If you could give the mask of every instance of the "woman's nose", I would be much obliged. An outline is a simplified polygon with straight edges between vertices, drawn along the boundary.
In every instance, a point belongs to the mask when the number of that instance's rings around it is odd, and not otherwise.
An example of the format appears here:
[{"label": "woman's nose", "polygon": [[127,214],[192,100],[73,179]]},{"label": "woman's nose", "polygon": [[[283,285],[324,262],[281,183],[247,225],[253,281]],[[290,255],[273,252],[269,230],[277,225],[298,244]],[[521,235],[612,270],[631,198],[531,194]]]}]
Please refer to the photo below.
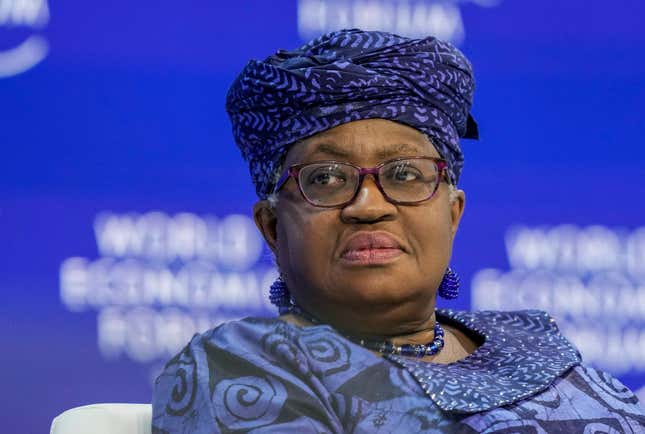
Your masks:
[{"label": "woman's nose", "polygon": [[367,223],[393,219],[397,211],[397,209],[395,205],[387,201],[380,189],[378,187],[372,175],[366,175],[359,186],[359,189],[352,202],[342,208],[341,213],[342,220],[349,223]]}]

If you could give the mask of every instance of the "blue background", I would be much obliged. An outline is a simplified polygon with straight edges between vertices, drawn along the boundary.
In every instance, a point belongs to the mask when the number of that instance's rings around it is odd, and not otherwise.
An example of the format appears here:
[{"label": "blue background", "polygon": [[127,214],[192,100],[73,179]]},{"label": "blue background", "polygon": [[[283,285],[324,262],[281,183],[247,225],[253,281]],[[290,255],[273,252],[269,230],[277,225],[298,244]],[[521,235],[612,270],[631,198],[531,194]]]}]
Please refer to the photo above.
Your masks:
[{"label": "blue background", "polygon": [[[98,212],[189,212],[222,216],[233,213],[249,214],[255,198],[246,167],[232,141],[223,103],[228,86],[249,58],[263,58],[278,48],[292,48],[303,42],[298,33],[296,1],[178,2],[170,0],[90,2],[76,1],[50,2],[51,22],[39,32],[49,40],[50,52],[45,61],[25,73],[0,80],[0,382],[2,386],[0,414],[4,430],[28,433],[45,432],[52,418],[66,408],[96,402],[150,402],[149,368],[123,357],[106,361],[96,347],[96,312],[70,313],[59,299],[59,266],[68,256],[98,256],[92,226]],[[474,64],[478,85],[473,112],[480,125],[481,141],[464,143],[466,162],[460,186],[467,192],[467,207],[454,252],[454,263],[465,283],[481,267],[508,268],[503,234],[510,225],[596,224],[633,229],[645,224],[643,197],[645,153],[643,111],[645,100],[645,2],[634,0],[504,1],[490,9],[468,3],[460,4],[466,35],[460,46]],[[0,28],[0,51],[23,37],[31,30]],[[645,371],[635,370],[618,376],[636,390],[645,384]],[[471,308],[468,290],[453,306]]]}]

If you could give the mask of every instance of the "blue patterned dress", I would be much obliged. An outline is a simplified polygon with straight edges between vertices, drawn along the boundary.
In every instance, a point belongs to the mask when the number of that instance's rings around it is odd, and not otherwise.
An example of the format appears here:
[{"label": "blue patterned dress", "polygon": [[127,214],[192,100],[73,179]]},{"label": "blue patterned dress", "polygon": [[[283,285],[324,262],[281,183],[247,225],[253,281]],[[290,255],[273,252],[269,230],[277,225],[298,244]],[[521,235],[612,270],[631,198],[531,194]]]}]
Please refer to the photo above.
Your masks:
[{"label": "blue patterned dress", "polygon": [[554,322],[546,313],[538,311],[501,312],[461,312],[437,310],[437,319],[480,338],[484,343],[466,358],[452,364],[433,364],[393,355],[380,357],[343,337],[328,326],[297,327],[277,319],[249,318],[225,324],[193,338],[183,351],[169,362],[156,382],[153,399],[153,433],[220,433],[237,432],[270,433],[562,433],[570,434],[645,433],[645,415],[633,393],[610,375],[583,365],[576,350],[559,332]]}]

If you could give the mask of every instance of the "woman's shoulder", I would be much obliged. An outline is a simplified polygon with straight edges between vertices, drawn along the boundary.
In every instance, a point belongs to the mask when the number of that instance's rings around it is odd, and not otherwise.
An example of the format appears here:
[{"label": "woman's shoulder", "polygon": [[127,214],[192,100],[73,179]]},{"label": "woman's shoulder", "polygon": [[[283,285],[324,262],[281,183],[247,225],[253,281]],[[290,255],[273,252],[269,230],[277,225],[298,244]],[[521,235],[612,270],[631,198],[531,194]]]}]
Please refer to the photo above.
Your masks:
[{"label": "woman's shoulder", "polygon": [[246,317],[240,319],[227,321],[201,333],[195,334],[188,345],[205,347],[210,346],[215,346],[225,349],[235,349],[235,352],[249,352],[257,353],[259,347],[269,334],[288,334],[293,333],[293,326],[282,321],[278,318],[264,317]]},{"label": "woman's shoulder", "polygon": [[[619,380],[609,373],[586,364],[581,363],[568,371],[558,378],[549,389],[525,401],[518,403],[518,407],[535,411],[537,416],[556,415],[550,417],[564,417],[577,420],[576,417],[589,423],[593,421],[605,423],[618,419],[633,430],[628,432],[645,432],[645,414],[637,396]],[[597,425],[610,431],[614,432],[606,425]],[[561,420],[555,418],[554,423]]]},{"label": "woman's shoulder", "polygon": [[321,394],[316,382],[308,382],[310,365],[301,356],[292,342],[305,332],[297,327],[275,318],[257,318],[251,317],[224,323],[205,332],[195,335],[184,349],[168,362],[155,381],[153,392],[153,432],[231,432],[235,430],[246,431],[253,427],[267,425],[276,421],[295,420],[308,426],[316,426],[320,421],[308,418],[310,412],[319,412],[324,416],[321,420],[331,420],[332,414],[327,415],[318,398]]},{"label": "woman's shoulder", "polygon": [[200,334],[203,338],[208,340],[217,339],[228,339],[232,337],[239,337],[240,334],[247,335],[261,334],[285,323],[276,317],[256,317],[250,316],[242,318],[223,322]]}]

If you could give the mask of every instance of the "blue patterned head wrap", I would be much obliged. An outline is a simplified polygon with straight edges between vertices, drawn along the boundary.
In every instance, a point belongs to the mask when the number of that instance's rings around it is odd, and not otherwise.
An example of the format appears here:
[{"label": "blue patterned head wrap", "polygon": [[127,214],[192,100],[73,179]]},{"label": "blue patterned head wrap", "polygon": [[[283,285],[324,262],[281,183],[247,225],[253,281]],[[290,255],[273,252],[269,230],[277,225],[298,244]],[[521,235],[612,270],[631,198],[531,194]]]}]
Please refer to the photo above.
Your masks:
[{"label": "blue patterned head wrap", "polygon": [[258,196],[263,199],[272,193],[280,167],[290,146],[301,139],[351,121],[375,118],[389,119],[412,127],[426,134],[442,157],[447,160],[452,182],[457,183],[463,164],[463,157],[458,138],[478,138],[477,126],[470,113],[474,88],[474,81],[471,65],[461,52],[450,44],[433,38],[412,39],[383,32],[352,29],[328,33],[293,51],[282,50],[262,61],[250,61],[231,86],[227,95],[226,108],[232,123],[235,140],[249,166]]}]

